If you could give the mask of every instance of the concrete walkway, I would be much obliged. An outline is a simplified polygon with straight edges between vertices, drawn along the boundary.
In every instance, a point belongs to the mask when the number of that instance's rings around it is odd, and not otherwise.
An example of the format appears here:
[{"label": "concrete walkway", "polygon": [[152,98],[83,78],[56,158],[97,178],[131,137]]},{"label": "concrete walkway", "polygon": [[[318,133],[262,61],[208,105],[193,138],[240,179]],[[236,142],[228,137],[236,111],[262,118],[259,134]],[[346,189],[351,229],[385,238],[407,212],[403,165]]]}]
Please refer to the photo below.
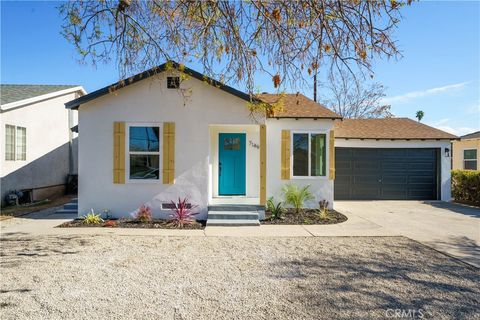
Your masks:
[{"label": "concrete walkway", "polygon": [[335,206],[336,210],[343,213],[348,217],[348,221],[334,225],[262,225],[258,227],[208,227],[203,230],[136,229],[131,228],[54,228],[62,223],[74,219],[76,215],[67,215],[55,214],[55,208],[48,209],[29,215],[0,222],[0,229],[1,235],[11,234],[28,235],[104,235],[109,234],[131,236],[231,237],[307,237],[338,236],[342,237],[361,236],[405,236],[460,259],[475,266],[480,267],[480,210],[475,208],[441,202],[397,201],[383,201],[347,202],[336,201]]},{"label": "concrete walkway", "polygon": [[360,217],[353,215],[344,223],[332,225],[266,225],[247,227],[208,227],[203,230],[187,230],[124,228],[55,228],[64,222],[74,219],[77,215],[65,214],[55,214],[55,207],[32,214],[18,218],[14,218],[0,222],[0,228],[1,234],[14,233],[29,235],[103,235],[107,234],[141,236],[174,236],[251,237],[304,237],[337,236],[393,236],[397,235],[377,224]]},{"label": "concrete walkway", "polygon": [[401,235],[420,242],[442,252],[449,254],[475,266],[480,267],[480,209],[468,206],[437,201],[336,201],[334,206],[336,210],[345,214],[351,219],[362,219],[380,227],[386,233]]}]

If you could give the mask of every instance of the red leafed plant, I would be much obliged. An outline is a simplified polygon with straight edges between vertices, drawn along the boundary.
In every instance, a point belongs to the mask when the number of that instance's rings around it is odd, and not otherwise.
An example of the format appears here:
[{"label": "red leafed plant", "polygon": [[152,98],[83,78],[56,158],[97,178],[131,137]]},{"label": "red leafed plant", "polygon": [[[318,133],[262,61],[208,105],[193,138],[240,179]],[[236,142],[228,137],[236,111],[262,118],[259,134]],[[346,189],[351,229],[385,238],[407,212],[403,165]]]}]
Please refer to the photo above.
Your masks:
[{"label": "red leafed plant", "polygon": [[194,216],[198,214],[192,210],[198,206],[187,203],[188,199],[186,197],[182,199],[180,197],[177,204],[173,201],[171,201],[173,207],[172,212],[170,216],[172,224],[176,226],[181,228],[185,225],[190,224],[195,222]]},{"label": "red leafed plant", "polygon": [[142,205],[138,210],[135,217],[136,217],[136,220],[142,222],[148,222],[152,221],[152,216],[151,209],[150,207],[146,205]]},{"label": "red leafed plant", "polygon": [[117,222],[113,220],[107,220],[104,225],[106,227],[115,227],[117,223]]}]

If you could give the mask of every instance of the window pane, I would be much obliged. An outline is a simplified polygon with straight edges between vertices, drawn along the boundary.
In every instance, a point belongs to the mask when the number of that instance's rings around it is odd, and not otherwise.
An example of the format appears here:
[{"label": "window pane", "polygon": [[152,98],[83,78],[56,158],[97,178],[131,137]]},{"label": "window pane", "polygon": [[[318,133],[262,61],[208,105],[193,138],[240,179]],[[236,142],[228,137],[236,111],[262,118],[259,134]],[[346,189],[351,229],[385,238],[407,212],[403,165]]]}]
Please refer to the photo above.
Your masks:
[{"label": "window pane", "polygon": [[293,176],[308,176],[308,134],[293,134]]},{"label": "window pane", "polygon": [[326,141],[326,134],[311,134],[311,176],[325,176],[326,160],[326,147],[325,149]]},{"label": "window pane", "polygon": [[130,179],[159,179],[159,155],[130,155]]},{"label": "window pane", "polygon": [[477,170],[477,161],[470,160],[468,161],[464,161],[464,169],[469,170]]},{"label": "window pane", "polygon": [[17,127],[16,136],[16,160],[26,160],[26,128],[22,127]]},{"label": "window pane", "polygon": [[159,127],[133,127],[133,126],[129,128],[129,141],[130,151],[143,152],[159,152]]},{"label": "window pane", "polygon": [[471,149],[473,150],[464,150],[464,160],[470,160],[468,159],[475,160],[477,159],[477,150],[475,149]]},{"label": "window pane", "polygon": [[6,139],[5,140],[5,160],[15,160],[15,126],[10,125],[6,125],[5,128]]},{"label": "window pane", "polygon": [[224,141],[224,150],[240,150],[240,138],[225,138]]}]

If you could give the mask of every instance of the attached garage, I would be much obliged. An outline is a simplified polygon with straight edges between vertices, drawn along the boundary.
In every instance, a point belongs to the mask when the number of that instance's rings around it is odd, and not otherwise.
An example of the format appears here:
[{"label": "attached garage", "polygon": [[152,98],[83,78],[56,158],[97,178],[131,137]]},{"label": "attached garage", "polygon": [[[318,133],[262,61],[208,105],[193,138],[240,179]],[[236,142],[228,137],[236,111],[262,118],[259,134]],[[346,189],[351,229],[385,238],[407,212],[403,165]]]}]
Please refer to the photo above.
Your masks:
[{"label": "attached garage", "polygon": [[439,183],[440,173],[438,163],[440,149],[436,148],[340,148],[335,149],[336,165],[336,178],[334,186],[335,199],[340,200],[439,200]]},{"label": "attached garage", "polygon": [[450,174],[451,166],[451,160],[450,155],[451,141],[458,137],[406,118],[389,118],[387,119],[346,119],[335,124],[335,165],[334,200],[442,200],[447,201],[451,200]]}]

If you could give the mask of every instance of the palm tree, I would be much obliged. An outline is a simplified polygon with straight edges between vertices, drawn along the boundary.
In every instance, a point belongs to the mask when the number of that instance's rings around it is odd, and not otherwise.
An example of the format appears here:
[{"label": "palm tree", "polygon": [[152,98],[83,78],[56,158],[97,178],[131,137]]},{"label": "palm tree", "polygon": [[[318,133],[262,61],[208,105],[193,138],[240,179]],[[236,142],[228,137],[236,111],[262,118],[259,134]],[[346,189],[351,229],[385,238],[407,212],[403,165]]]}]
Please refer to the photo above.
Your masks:
[{"label": "palm tree", "polygon": [[416,112],[416,117],[419,123],[423,118],[424,116],[424,112],[420,110]]}]

